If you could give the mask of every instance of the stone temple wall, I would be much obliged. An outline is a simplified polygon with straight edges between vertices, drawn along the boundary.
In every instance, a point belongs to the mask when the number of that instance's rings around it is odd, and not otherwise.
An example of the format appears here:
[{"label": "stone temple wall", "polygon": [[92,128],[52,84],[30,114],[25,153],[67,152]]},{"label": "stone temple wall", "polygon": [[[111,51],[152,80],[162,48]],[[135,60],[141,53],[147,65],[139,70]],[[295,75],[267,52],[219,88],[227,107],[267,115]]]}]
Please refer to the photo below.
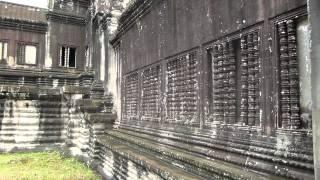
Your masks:
[{"label": "stone temple wall", "polygon": [[112,111],[112,97],[104,95],[104,91],[102,83],[98,81],[94,81],[94,75],[90,73],[81,72],[73,74],[60,72],[60,76],[49,70],[45,72],[37,73],[20,69],[6,69],[7,75],[0,74],[2,80],[0,98],[0,153],[7,152],[46,151],[54,150],[59,151],[67,155],[74,156],[85,162],[93,168],[100,170],[102,174],[105,174],[103,170],[105,166],[102,159],[106,157],[105,153],[100,149],[104,147],[97,142],[106,131],[112,129],[116,116]]},{"label": "stone temple wall", "polygon": [[[6,35],[8,28],[13,31],[32,31],[39,41],[33,42],[45,49],[40,54],[39,63],[34,66],[22,65],[10,66],[0,65],[0,151],[38,151],[55,149],[77,157],[100,172],[107,179],[314,179],[311,118],[308,108],[300,108],[300,98],[298,69],[299,35],[303,29],[307,29],[306,22],[307,12],[306,1],[294,0],[290,1],[236,0],[223,1],[213,0],[194,1],[186,0],[175,1],[163,0],[136,0],[131,2],[125,11],[126,1],[89,1],[85,0],[65,1],[54,0],[50,2],[49,10],[38,11],[41,22],[16,21],[4,18],[0,20],[0,25],[6,25],[0,33]],[[77,67],[72,69],[59,66],[58,49],[61,44],[77,45],[80,58]],[[15,49],[10,49],[11,59],[14,64]]]},{"label": "stone temple wall", "polygon": [[[167,169],[181,169],[185,176],[197,175],[191,178],[217,179],[221,178],[268,179],[282,178],[297,179],[313,179],[313,150],[310,106],[304,107],[300,95],[312,93],[299,88],[299,64],[311,59],[299,57],[298,52],[303,48],[299,42],[302,27],[307,28],[302,22],[308,18],[307,1],[256,1],[252,0],[240,1],[197,1],[137,0],[119,17],[119,26],[116,34],[111,40],[120,71],[121,97],[121,117],[117,120],[118,128],[107,132],[105,144],[114,144],[110,148],[127,158],[127,162],[123,166],[130,167],[130,162],[140,163],[161,175],[161,171],[176,176],[178,175]],[[126,171],[124,177],[130,177],[131,167]],[[142,151],[144,157],[139,156]],[[161,166],[161,162],[167,164]]]},{"label": "stone temple wall", "polygon": [[[16,74],[11,76],[1,76],[3,84],[1,86],[1,106],[0,135],[1,151],[16,151],[31,150],[58,149],[64,146],[68,147],[69,145],[80,146],[81,142],[81,128],[89,130],[89,119],[97,121],[97,128],[104,130],[100,120],[103,114],[106,119],[111,112],[112,105],[110,97],[103,96],[103,91],[102,85],[92,85],[93,79],[93,74],[89,74],[85,75],[80,73],[71,75],[66,73],[64,78],[58,77],[54,77],[55,75],[37,77],[36,75],[30,77],[27,72],[22,73],[21,70],[12,70],[8,69],[6,70]],[[90,137],[88,132],[83,132],[86,134]],[[82,124],[87,124],[83,128]],[[52,73],[48,70],[47,73]]]}]

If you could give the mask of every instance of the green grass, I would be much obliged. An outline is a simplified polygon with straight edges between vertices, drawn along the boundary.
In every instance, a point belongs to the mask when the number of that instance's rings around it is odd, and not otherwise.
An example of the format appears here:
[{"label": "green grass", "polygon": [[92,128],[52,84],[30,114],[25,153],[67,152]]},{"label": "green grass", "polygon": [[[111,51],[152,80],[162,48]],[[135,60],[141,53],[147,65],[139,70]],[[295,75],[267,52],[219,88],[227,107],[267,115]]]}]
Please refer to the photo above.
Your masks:
[{"label": "green grass", "polygon": [[92,170],[84,164],[80,162],[74,158],[64,157],[60,153],[56,152],[41,152],[39,153],[10,153],[0,154],[0,180],[97,180],[102,180],[101,176],[99,176]]}]

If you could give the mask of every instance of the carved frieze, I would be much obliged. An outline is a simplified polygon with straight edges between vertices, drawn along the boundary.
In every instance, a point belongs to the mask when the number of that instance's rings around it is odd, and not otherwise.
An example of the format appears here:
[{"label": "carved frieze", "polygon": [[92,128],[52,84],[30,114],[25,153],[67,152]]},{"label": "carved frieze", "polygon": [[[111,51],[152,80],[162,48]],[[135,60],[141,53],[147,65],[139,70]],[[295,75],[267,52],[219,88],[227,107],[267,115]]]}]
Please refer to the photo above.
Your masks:
[{"label": "carved frieze", "polygon": [[47,31],[48,27],[47,23],[45,22],[36,22],[20,20],[16,19],[13,19],[2,17],[0,19],[0,28],[3,29],[9,29],[25,31],[41,33],[45,33]]}]

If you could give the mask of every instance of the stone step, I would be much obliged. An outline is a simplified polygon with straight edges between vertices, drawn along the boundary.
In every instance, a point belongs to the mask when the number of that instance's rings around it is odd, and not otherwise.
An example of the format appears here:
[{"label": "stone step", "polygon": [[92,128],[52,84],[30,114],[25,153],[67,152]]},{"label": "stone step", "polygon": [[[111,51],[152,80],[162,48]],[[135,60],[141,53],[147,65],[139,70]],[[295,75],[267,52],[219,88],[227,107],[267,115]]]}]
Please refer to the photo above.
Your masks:
[{"label": "stone step", "polygon": [[[156,139],[150,140],[122,132],[118,131],[109,131],[108,135],[114,138],[118,139],[119,142],[127,144],[127,145],[145,152],[146,153],[151,153],[159,157],[159,159],[165,160],[169,163],[172,162],[177,166],[185,169],[190,172],[192,172],[207,179],[213,179],[211,178],[217,179],[222,177],[227,178],[236,179],[240,178],[247,179],[281,179],[281,178],[271,175],[254,171],[244,166],[238,166],[231,163],[226,162],[222,160],[211,158],[210,156],[192,152],[187,149],[178,148],[175,146],[159,143]],[[191,150],[194,147],[192,146],[187,147]]]},{"label": "stone step", "polygon": [[26,124],[20,125],[16,123],[9,123],[7,124],[2,124],[1,126],[1,130],[2,132],[7,131],[16,131],[18,129],[24,131],[36,131],[40,130],[47,131],[52,131],[64,129],[66,128],[64,123],[54,124],[34,124]]},{"label": "stone step", "polygon": [[[23,113],[16,114],[18,113],[13,114],[13,118],[26,118],[41,119],[45,120],[46,119],[51,119],[58,118],[62,119],[67,118],[65,119],[69,118],[69,115],[66,113],[59,114],[57,113],[35,113],[27,112],[23,112]],[[9,118],[10,118],[10,114],[8,113],[0,113],[0,117]]]},{"label": "stone step", "polygon": [[[216,160],[220,160],[224,162],[229,162],[249,169],[258,170],[270,174],[274,174],[280,176],[291,178],[296,177],[303,177],[306,179],[313,179],[313,177],[309,175],[308,171],[312,172],[313,168],[313,164],[293,161],[290,162],[285,160],[275,158],[271,156],[269,162],[258,158],[250,157],[248,152],[246,157],[237,153],[225,151],[226,147],[219,147],[218,145],[214,145],[210,146],[202,144],[198,141],[191,141],[192,138],[186,139],[179,139],[171,138],[165,133],[160,134],[156,132],[143,132],[134,130],[124,129],[120,129],[116,131],[110,131],[109,134],[123,139],[128,142],[133,144],[137,144],[145,148],[143,142],[148,141],[162,145],[170,146],[182,150],[189,152],[194,154],[203,156],[204,158],[208,157]],[[279,163],[279,161],[283,160],[283,163]],[[304,169],[309,166],[309,170]]]},{"label": "stone step", "polygon": [[65,142],[65,136],[43,136],[39,135],[41,136],[13,136],[9,137],[3,136],[5,137],[0,137],[0,142],[6,144],[11,143],[15,143],[18,145],[22,143],[28,143],[32,144],[37,143],[60,143]]},{"label": "stone step", "polygon": [[49,130],[51,131],[45,130],[22,130],[18,129],[16,130],[12,130],[8,131],[4,130],[0,131],[0,136],[61,136],[61,135],[66,133],[66,130],[62,129],[56,130]]},{"label": "stone step", "polygon": [[63,144],[63,142],[40,142],[42,143],[35,142],[31,144],[32,143],[18,143],[14,142],[10,143],[6,143],[0,142],[0,152],[10,152],[14,151],[15,152],[24,152],[33,151],[31,152],[37,151],[41,152],[51,150],[59,150],[60,148]]},{"label": "stone step", "polygon": [[19,107],[21,108],[0,108],[0,111],[2,115],[8,113],[6,114],[17,113],[40,113],[45,114],[43,113],[54,114],[61,114],[68,113],[68,109],[66,108],[25,108]]},{"label": "stone step", "polygon": [[[298,149],[294,152],[277,149],[276,147],[268,145],[264,145],[263,142],[256,143],[254,142],[249,142],[246,144],[242,141],[236,141],[237,137],[230,138],[226,141],[220,139],[213,135],[208,135],[208,136],[201,134],[195,134],[184,132],[179,133],[165,130],[161,129],[156,129],[144,127],[143,128],[136,126],[121,125],[121,129],[126,129],[131,131],[142,132],[142,133],[164,137],[179,141],[183,141],[187,143],[190,143],[204,146],[208,146],[212,148],[224,150],[241,154],[245,155],[249,155],[255,157],[273,161],[281,164],[284,160],[282,159],[288,159],[301,162],[306,162],[309,164],[305,168],[313,169],[313,158],[312,154],[309,154],[309,151],[305,151]],[[269,158],[266,156],[261,157],[261,154],[269,155]]]},{"label": "stone step", "polygon": [[[171,164],[163,161],[152,155],[146,154],[127,145],[123,143],[119,143],[119,141],[114,138],[110,136],[103,137],[105,138],[100,138],[100,142],[103,146],[102,152],[100,156],[103,160],[103,164],[109,165],[116,174],[114,177],[121,179],[138,179],[140,175],[136,173],[135,169],[142,168],[146,168],[147,172],[153,174],[153,175],[149,177],[159,177],[155,179],[183,179],[187,180],[202,179],[202,178],[198,176],[186,171]],[[132,164],[131,167],[126,164],[128,163]],[[106,171],[110,171],[110,169],[106,169]],[[145,178],[148,179],[153,179],[151,178]]]},{"label": "stone step", "polygon": [[15,126],[32,125],[38,125],[41,127],[49,125],[56,125],[63,124],[69,119],[67,118],[43,118],[37,117],[39,118],[28,117],[18,116],[16,117],[8,118],[6,117],[2,120],[1,125],[2,126]]}]

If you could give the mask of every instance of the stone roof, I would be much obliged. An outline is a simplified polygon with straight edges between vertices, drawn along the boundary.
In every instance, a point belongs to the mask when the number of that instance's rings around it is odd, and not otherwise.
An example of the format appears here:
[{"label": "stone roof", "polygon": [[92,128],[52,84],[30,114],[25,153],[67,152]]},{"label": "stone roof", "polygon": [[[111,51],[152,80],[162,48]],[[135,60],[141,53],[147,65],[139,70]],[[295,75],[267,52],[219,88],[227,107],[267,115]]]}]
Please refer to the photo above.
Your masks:
[{"label": "stone roof", "polygon": [[0,18],[3,19],[7,19],[23,21],[35,23],[46,23],[47,21],[46,16],[47,10],[41,8],[23,5],[0,1]]},{"label": "stone roof", "polygon": [[120,16],[118,20],[118,25],[117,30],[116,30],[114,35],[111,38],[110,42],[111,44],[115,44],[120,37],[125,31],[129,29],[130,25],[136,21],[138,19],[150,11],[151,6],[154,1],[157,1],[155,0],[130,0],[125,10]]}]

